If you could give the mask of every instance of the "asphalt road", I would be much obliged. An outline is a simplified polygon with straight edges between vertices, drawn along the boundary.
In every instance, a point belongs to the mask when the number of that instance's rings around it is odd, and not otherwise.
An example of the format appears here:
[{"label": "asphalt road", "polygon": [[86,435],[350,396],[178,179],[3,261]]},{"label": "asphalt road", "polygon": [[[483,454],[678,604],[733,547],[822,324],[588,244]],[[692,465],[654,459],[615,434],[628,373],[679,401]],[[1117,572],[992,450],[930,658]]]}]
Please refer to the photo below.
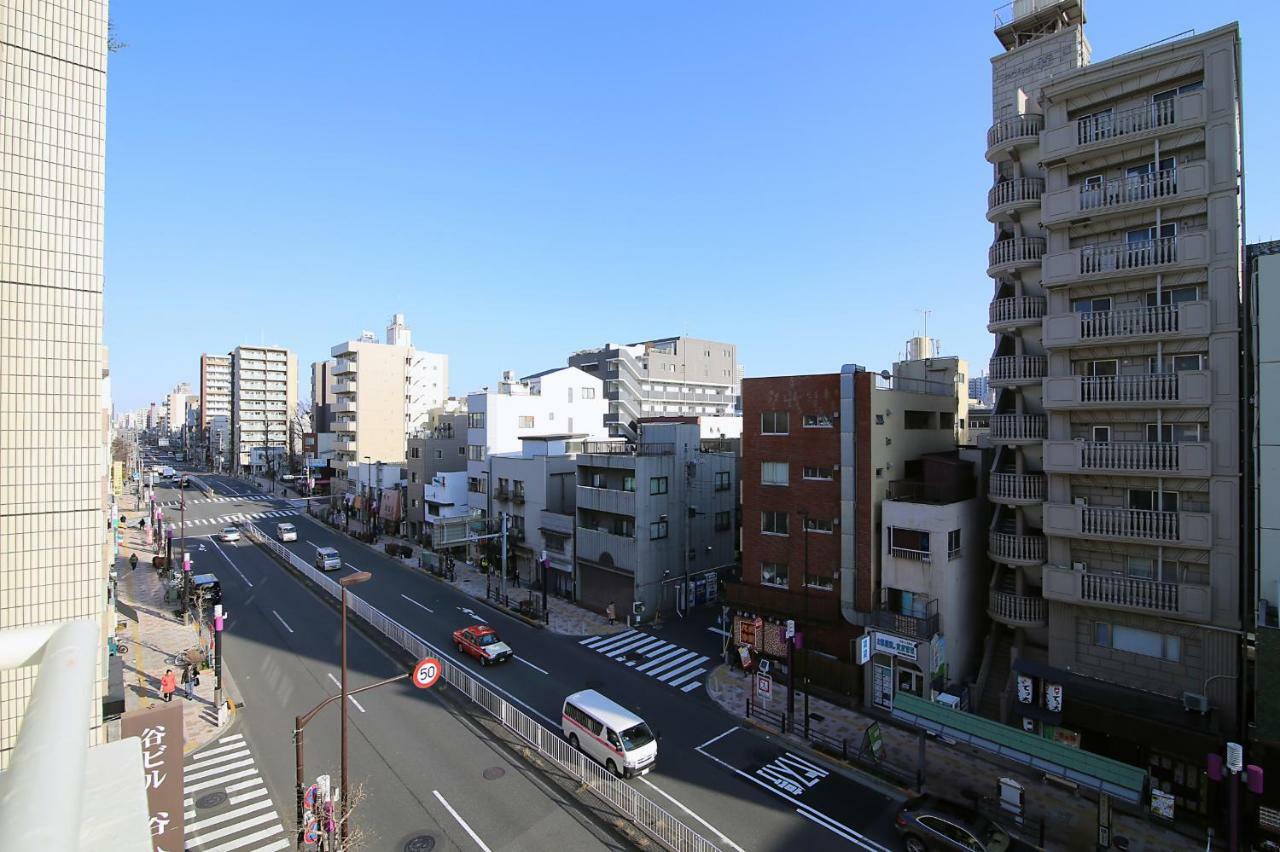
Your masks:
[{"label": "asphalt road", "polygon": [[[595,688],[637,712],[661,735],[657,770],[632,784],[727,851],[848,848],[878,850],[900,848],[892,823],[897,801],[851,777],[818,765],[806,774],[804,758],[788,751],[778,740],[743,727],[704,694],[701,673],[717,663],[721,637],[707,630],[708,617],[693,618],[663,632],[589,643],[541,630],[484,605],[455,589],[303,515],[278,517],[296,524],[300,539],[285,546],[309,561],[316,546],[334,546],[344,558],[344,570],[369,570],[375,579],[359,587],[360,596],[437,647],[451,650],[451,631],[481,620],[496,628],[517,652],[514,660],[481,673],[515,702],[557,731],[563,697],[582,688]],[[243,652],[270,658],[264,647],[297,648],[299,635],[285,608],[302,607],[311,594],[278,567],[267,588],[236,589],[224,579],[225,605],[234,612],[241,594],[251,595],[258,612],[254,619],[275,621],[273,609],[296,631],[262,635]],[[212,534],[217,526],[198,519],[292,509],[286,501],[236,500],[199,504],[187,497],[188,527]],[[276,565],[262,552],[245,543],[227,550],[243,577],[230,567],[197,566],[234,577],[242,586]],[[201,477],[223,496],[258,494],[254,488],[231,478]],[[378,678],[388,664],[371,658],[352,667],[360,684]],[[289,699],[289,715],[325,694],[316,687],[302,700]],[[229,643],[227,652],[239,684],[244,665]],[[394,777],[401,761],[392,761],[375,779]],[[335,647],[314,651],[323,661],[336,659]],[[157,489],[157,500],[175,500],[174,489]],[[262,529],[273,532],[276,517],[259,518]],[[292,768],[291,752],[269,759]],[[645,655],[655,642],[661,652],[655,659]],[[242,620],[234,618],[231,633],[243,632]],[[325,672],[309,669],[312,681],[324,678]],[[275,746],[289,751],[286,735]],[[283,703],[272,710],[277,716],[287,708]],[[421,798],[420,786],[409,787]]]}]

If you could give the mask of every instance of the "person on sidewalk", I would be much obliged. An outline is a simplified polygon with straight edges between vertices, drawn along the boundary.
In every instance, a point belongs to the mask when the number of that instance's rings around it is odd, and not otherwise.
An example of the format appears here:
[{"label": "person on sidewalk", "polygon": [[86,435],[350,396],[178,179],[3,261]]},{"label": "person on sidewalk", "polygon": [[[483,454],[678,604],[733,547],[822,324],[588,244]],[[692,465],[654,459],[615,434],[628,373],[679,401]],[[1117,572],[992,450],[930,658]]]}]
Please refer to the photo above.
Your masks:
[{"label": "person on sidewalk", "polygon": [[196,677],[192,666],[188,664],[183,669],[181,682],[184,688],[186,700],[190,700],[193,696],[192,691],[194,686]]},{"label": "person on sidewalk", "polygon": [[166,673],[162,676],[160,686],[163,701],[167,702],[171,701],[173,692],[176,691],[176,679],[174,674],[171,669],[166,669]]},{"label": "person on sidewalk", "polygon": [[616,622],[616,610],[614,602],[610,601],[606,608],[606,615],[610,625],[614,625]]},{"label": "person on sidewalk", "polygon": [[136,570],[138,559],[137,552],[130,553],[129,563],[131,568],[131,571]]}]

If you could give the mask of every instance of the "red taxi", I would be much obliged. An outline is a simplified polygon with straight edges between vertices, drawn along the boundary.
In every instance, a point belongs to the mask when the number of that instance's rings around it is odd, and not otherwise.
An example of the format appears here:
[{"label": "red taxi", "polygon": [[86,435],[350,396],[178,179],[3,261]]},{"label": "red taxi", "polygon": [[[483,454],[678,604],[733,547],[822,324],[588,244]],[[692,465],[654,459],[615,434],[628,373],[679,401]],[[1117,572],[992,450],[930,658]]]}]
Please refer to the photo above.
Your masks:
[{"label": "red taxi", "polygon": [[484,625],[474,625],[454,631],[453,640],[458,650],[476,658],[484,665],[500,662],[513,656],[513,651],[498,635],[494,629]]}]

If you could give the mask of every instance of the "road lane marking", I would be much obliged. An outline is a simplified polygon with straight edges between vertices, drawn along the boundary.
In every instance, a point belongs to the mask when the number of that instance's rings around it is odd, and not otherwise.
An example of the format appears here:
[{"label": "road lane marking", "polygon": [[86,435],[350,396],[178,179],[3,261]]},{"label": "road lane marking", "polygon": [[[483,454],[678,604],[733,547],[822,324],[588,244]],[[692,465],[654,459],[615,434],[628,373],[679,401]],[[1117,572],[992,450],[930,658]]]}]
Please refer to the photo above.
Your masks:
[{"label": "road lane marking", "polygon": [[428,607],[413,599],[408,597],[407,595],[401,594],[400,596],[411,603],[421,608],[429,613],[434,614],[434,611]]},{"label": "road lane marking", "polygon": [[540,672],[545,675],[549,675],[549,672],[537,666],[517,655],[516,654],[513,658],[517,661],[522,663]]},{"label": "road lane marking", "polygon": [[272,609],[272,613],[277,619],[285,628],[291,635],[294,631],[276,611]]},{"label": "road lane marking", "polygon": [[438,790],[433,790],[433,794],[462,827],[471,838],[485,852],[491,852],[490,848],[486,845],[476,833],[447,801]]},{"label": "road lane marking", "polygon": [[[347,697],[362,713],[366,712],[360,703],[352,695],[348,694]],[[341,692],[341,682],[331,673],[327,673],[329,678],[339,689]]]},{"label": "road lane marking", "polygon": [[249,588],[253,588],[253,584],[243,573],[218,545],[213,534],[208,537],[215,548],[242,579]]},{"label": "road lane marking", "polygon": [[841,830],[820,820],[808,811],[797,808],[796,813],[820,826],[857,845],[861,845],[857,839]]},{"label": "road lane marking", "polygon": [[657,679],[661,682],[670,682],[670,685],[676,685],[677,682],[681,682],[685,679],[681,676],[680,681],[669,681],[672,677],[679,674],[686,673],[691,669],[706,662],[708,658],[704,656],[700,656],[691,662],[682,663],[661,675],[657,675]]},{"label": "road lane marking", "polygon": [[643,665],[638,666],[636,670],[642,672],[656,665],[665,664],[682,655],[688,653],[692,654],[694,652],[688,652],[683,648],[675,646],[672,649],[666,650]]},{"label": "road lane marking", "polygon": [[740,729],[740,726],[734,726],[713,738],[695,747],[695,750],[700,750],[709,746]]},{"label": "road lane marking", "polygon": [[638,631],[632,630],[620,634],[616,634],[606,639],[598,644],[591,645],[593,651],[603,652],[616,646],[630,641],[639,635]]},{"label": "road lane marking", "polygon": [[487,624],[487,620],[478,615],[478,614],[469,608],[465,608],[461,606],[457,606],[456,608],[465,614],[469,615],[472,619]]},{"label": "road lane marking", "polygon": [[717,829],[670,794],[660,788],[643,776],[639,779],[654,790],[667,799],[719,837],[719,839],[739,852],[745,851],[722,832]]},{"label": "road lane marking", "polygon": [[309,540],[304,540],[305,543],[310,546],[318,550],[319,546]]},{"label": "road lane marking", "polygon": [[708,627],[707,630],[722,637],[728,638],[731,634],[727,631],[719,628],[713,627]]}]

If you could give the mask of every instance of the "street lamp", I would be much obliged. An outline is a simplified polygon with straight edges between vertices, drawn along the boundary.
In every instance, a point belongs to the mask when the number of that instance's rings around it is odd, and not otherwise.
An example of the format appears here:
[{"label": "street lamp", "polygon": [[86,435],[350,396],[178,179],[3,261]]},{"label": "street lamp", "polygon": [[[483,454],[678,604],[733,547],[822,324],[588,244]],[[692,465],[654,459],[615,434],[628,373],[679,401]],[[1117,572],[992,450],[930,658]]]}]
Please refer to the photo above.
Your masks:
[{"label": "street lamp", "polygon": [[348,587],[372,580],[372,575],[364,570],[341,577],[338,581],[341,588],[340,688],[341,694],[340,774],[339,824],[339,843],[341,848],[348,834],[346,822],[348,793],[348,695],[347,672],[347,629]]}]

